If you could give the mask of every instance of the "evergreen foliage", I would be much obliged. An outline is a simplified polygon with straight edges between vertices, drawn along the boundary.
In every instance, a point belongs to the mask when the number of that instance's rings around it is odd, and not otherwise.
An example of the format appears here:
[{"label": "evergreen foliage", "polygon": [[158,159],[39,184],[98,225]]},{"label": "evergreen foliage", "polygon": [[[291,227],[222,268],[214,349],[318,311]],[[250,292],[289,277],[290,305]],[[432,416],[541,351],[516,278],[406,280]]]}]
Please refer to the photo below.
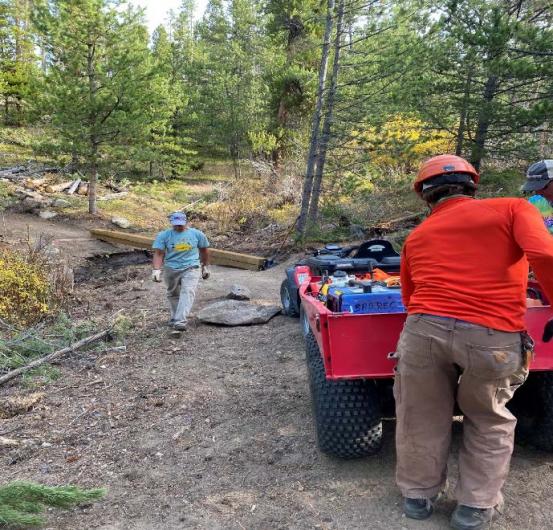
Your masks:
[{"label": "evergreen foliage", "polygon": [[47,506],[64,509],[68,509],[82,503],[87,503],[98,500],[105,496],[106,490],[100,488],[96,489],[84,490],[74,486],[67,486],[51,487],[29,482],[17,481],[0,487],[0,525],[13,528],[42,526],[45,522],[41,514]]},{"label": "evergreen foliage", "polygon": [[[201,19],[194,20],[194,0],[185,0],[150,37],[145,29],[143,13],[125,0],[0,0],[0,118],[5,125],[32,124],[45,128],[40,151],[90,175],[90,212],[95,211],[94,180],[112,171],[116,176],[164,179],[180,177],[207,158],[232,159],[236,178],[242,175],[242,160],[255,158],[270,166],[270,175],[284,175],[292,158],[296,168],[309,157],[304,177],[313,181],[304,188],[315,192],[314,204],[309,207],[311,224],[317,220],[319,196],[324,203],[331,189],[344,189],[343,182],[363,182],[363,191],[376,186],[372,174],[412,170],[422,157],[447,150],[469,158],[478,167],[494,166],[504,168],[540,157],[550,157],[553,104],[553,4],[548,0],[417,0],[332,0],[210,0]],[[320,89],[321,62],[325,62],[328,75]]]}]

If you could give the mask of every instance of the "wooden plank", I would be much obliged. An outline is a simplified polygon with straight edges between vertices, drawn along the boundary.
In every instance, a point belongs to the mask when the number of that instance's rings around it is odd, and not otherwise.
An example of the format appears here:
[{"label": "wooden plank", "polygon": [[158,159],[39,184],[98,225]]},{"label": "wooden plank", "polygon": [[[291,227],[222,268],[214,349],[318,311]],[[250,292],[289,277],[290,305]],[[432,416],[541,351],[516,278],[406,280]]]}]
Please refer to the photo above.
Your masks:
[{"label": "wooden plank", "polygon": [[[249,270],[261,270],[265,268],[267,264],[267,260],[263,257],[255,256],[212,248],[209,248],[210,261],[212,264]],[[154,239],[154,237],[117,231],[101,229],[90,229],[91,234],[98,239],[111,243],[124,245],[142,249],[151,249]]]}]

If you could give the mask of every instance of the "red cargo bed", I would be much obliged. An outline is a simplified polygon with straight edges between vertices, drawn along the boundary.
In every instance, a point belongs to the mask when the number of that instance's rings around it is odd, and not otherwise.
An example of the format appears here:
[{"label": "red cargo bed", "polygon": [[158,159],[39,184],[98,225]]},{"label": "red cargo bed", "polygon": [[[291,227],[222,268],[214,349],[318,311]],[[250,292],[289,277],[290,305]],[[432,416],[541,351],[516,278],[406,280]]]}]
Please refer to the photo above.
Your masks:
[{"label": "red cargo bed", "polygon": [[[406,317],[406,313],[384,314],[363,314],[333,313],[311,293],[310,283],[320,279],[314,277],[303,282],[299,289],[303,310],[323,356],[327,379],[382,378],[391,378],[393,374],[394,361],[388,359],[388,354],[394,351]],[[553,370],[553,342],[543,343],[541,339],[545,323],[553,317],[553,309],[549,304],[541,307],[528,307],[526,318],[528,331],[536,342],[536,355],[531,367],[532,371]],[[531,286],[539,291],[539,285],[532,281]]]}]

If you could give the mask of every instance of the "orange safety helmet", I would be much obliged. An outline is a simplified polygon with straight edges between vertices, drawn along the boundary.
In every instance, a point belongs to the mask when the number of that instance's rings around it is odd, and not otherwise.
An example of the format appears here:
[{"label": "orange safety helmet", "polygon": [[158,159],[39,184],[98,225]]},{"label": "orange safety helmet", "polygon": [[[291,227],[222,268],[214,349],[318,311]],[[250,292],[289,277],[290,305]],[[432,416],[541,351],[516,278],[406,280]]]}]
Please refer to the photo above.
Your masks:
[{"label": "orange safety helmet", "polygon": [[421,166],[414,184],[414,189],[418,194],[422,193],[423,183],[435,177],[450,174],[465,174],[470,176],[475,185],[479,180],[479,175],[475,168],[467,160],[455,155],[439,155],[426,160]]}]

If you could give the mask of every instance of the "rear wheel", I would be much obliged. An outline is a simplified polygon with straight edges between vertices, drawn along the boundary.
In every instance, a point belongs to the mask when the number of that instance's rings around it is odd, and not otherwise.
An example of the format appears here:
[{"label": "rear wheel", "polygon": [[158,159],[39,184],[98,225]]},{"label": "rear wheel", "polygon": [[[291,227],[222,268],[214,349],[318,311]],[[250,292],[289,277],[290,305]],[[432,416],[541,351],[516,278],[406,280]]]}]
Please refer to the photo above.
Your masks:
[{"label": "rear wheel", "polygon": [[382,425],[379,398],[376,382],[362,379],[333,381],[326,379],[323,361],[314,334],[310,330],[306,337],[306,351],[318,444],[322,452],[340,458],[357,458],[374,454],[380,450],[382,443]]},{"label": "rear wheel", "polygon": [[280,291],[281,303],[285,314],[291,317],[295,317],[298,316],[298,312],[296,308],[296,304],[291,291],[288,279],[284,279],[281,285]]},{"label": "rear wheel", "polygon": [[531,372],[528,379],[516,393],[508,406],[518,420],[516,434],[518,442],[532,445],[544,451],[553,452],[553,372]]}]

